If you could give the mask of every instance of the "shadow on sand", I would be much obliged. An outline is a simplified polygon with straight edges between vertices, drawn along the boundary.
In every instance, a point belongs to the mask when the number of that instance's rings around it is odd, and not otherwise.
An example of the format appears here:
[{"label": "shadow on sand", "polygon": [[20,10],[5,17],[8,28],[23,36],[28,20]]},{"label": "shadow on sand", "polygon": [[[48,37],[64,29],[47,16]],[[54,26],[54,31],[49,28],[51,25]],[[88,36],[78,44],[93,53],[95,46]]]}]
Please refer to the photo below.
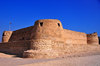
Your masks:
[{"label": "shadow on sand", "polygon": [[16,57],[23,58],[23,54],[19,54],[21,55],[17,54],[11,53],[4,51],[0,51],[0,53],[3,53],[9,55],[13,55],[13,57]]}]

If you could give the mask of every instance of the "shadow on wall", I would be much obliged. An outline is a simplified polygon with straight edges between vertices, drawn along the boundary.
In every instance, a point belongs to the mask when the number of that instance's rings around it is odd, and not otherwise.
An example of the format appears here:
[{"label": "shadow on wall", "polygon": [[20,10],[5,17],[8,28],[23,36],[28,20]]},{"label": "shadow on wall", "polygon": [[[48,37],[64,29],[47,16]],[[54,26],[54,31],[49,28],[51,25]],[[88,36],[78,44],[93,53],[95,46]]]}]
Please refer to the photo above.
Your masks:
[{"label": "shadow on wall", "polygon": [[99,46],[100,44],[100,36],[98,37],[99,39]]}]

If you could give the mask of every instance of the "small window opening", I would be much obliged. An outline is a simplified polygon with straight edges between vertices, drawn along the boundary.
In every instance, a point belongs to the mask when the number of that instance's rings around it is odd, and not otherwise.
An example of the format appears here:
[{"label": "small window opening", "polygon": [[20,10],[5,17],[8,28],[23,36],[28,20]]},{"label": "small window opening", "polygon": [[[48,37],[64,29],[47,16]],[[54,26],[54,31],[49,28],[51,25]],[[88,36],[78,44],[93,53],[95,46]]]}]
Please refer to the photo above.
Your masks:
[{"label": "small window opening", "polygon": [[59,28],[60,26],[60,24],[58,23]]},{"label": "small window opening", "polygon": [[40,26],[43,26],[43,22],[40,22]]}]

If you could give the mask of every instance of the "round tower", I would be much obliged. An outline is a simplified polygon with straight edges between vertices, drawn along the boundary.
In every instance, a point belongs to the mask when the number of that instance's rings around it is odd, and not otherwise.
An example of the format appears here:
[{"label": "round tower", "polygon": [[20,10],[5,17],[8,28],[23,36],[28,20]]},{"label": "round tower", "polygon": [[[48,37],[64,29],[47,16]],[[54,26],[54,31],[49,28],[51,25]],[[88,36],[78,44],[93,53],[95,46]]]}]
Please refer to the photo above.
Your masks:
[{"label": "round tower", "polygon": [[97,44],[98,45],[99,44],[99,40],[98,37],[97,32],[95,32],[91,34],[87,34],[87,43],[90,44]]},{"label": "round tower", "polygon": [[[62,25],[60,21],[56,19],[44,19],[40,20],[37,20],[35,23],[32,35],[31,34],[31,39],[46,39],[59,40],[57,38],[61,38],[62,36],[62,29],[63,29]],[[60,39],[60,40],[61,40],[62,39]]]},{"label": "round tower", "polygon": [[12,34],[12,31],[4,31],[2,37],[2,42],[9,42],[9,40]]},{"label": "round tower", "polygon": [[[41,56],[45,56],[46,55],[47,56],[52,55],[53,57],[53,53],[55,48],[57,49],[57,48],[62,46],[62,50],[63,48],[63,37],[62,39],[63,35],[63,29],[62,25],[60,21],[56,19],[44,19],[40,20],[37,20],[35,23],[34,27],[32,31],[31,38],[31,43],[30,50],[24,52],[23,56],[26,57],[36,58],[36,57],[40,58]],[[56,51],[55,52],[56,54],[54,54],[55,55],[57,55],[57,54]]]},{"label": "round tower", "polygon": [[62,35],[63,31],[62,33],[63,29],[62,25],[60,21],[56,19],[43,19],[41,20],[37,20],[35,23],[34,28],[32,32],[31,39],[32,39],[31,48],[34,49],[43,49],[41,50],[46,49],[47,49],[47,46],[49,50],[50,49],[53,41],[63,41],[62,38],[63,33]]}]

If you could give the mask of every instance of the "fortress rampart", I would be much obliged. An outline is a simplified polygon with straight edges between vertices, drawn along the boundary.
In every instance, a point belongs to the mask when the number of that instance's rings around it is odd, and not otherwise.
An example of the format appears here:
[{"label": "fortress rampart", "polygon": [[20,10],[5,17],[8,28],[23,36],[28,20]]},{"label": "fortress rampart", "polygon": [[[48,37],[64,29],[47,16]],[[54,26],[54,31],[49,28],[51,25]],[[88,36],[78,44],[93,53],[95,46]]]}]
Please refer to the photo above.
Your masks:
[{"label": "fortress rampart", "polygon": [[9,42],[17,41],[30,40],[31,32],[34,27],[35,26],[32,26],[18,30],[14,31],[13,32],[9,40]]},{"label": "fortress rampart", "polygon": [[73,31],[65,29],[64,30],[64,35],[63,33],[64,37],[64,38],[66,42],[66,44],[87,44],[87,35],[85,33]]},{"label": "fortress rampart", "polygon": [[[50,57],[57,57],[62,54],[62,55],[66,52],[72,47],[71,45],[76,46],[81,46],[81,48],[84,46],[86,47],[89,43],[89,45],[92,44],[99,45],[99,42],[97,33],[89,34],[84,33],[80,32],[73,31],[65,29],[64,30],[60,21],[56,19],[41,19],[43,20],[38,20],[36,21],[34,26],[29,27],[14,31],[6,31],[3,33],[2,42],[1,44],[0,42],[0,51],[5,52],[7,52],[20,55],[23,54],[23,57],[39,58]],[[82,49],[80,49],[76,50],[78,51]],[[70,48],[68,48],[69,46]]]},{"label": "fortress rampart", "polygon": [[17,42],[5,42],[7,43],[3,42],[5,43],[0,43],[0,52],[3,52],[17,55],[21,56],[22,55],[24,51],[29,50],[30,45],[30,41],[19,41]]}]

